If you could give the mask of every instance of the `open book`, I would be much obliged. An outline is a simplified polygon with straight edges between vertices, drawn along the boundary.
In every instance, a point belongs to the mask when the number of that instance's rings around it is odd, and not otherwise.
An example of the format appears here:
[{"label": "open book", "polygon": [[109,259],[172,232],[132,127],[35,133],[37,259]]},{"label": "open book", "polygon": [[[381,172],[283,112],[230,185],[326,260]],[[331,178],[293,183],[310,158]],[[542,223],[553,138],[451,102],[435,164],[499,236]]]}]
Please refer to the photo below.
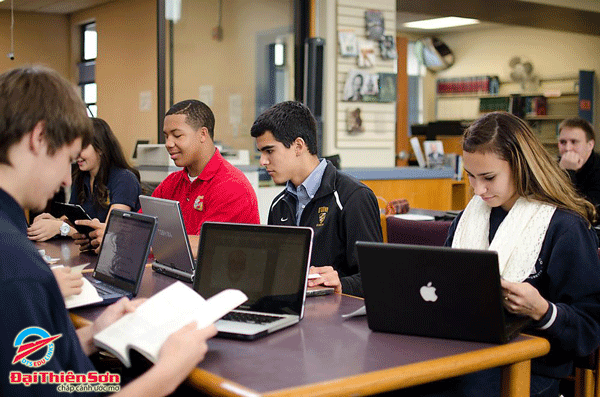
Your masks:
[{"label": "open book", "polygon": [[238,290],[227,289],[206,300],[201,297],[198,293],[181,282],[178,281],[151,297],[137,308],[135,312],[126,315],[93,337],[95,345],[111,353],[121,360],[126,366],[130,368],[129,349],[135,349],[155,364],[158,359],[161,347],[169,336],[184,326],[195,320],[199,329],[206,327],[218,320],[224,315],[247,300],[246,294]]}]

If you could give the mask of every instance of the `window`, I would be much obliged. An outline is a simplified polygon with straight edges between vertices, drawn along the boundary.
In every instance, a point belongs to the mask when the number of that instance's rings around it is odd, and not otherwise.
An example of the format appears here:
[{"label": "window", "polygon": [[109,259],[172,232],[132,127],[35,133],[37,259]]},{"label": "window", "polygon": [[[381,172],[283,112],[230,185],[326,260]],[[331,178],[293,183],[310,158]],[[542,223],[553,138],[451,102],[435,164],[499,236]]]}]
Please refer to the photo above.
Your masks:
[{"label": "window", "polygon": [[407,69],[409,88],[408,87],[409,117],[409,127],[414,124],[419,124],[423,123],[424,116],[423,103],[423,77],[425,73],[425,69],[418,57],[415,50],[415,46],[414,42],[409,42],[407,50]]},{"label": "window", "polygon": [[95,82],[95,68],[97,53],[97,35],[95,22],[82,25],[81,30],[81,61],[79,64],[79,84],[83,100],[87,107],[89,117],[97,117],[97,86]]}]

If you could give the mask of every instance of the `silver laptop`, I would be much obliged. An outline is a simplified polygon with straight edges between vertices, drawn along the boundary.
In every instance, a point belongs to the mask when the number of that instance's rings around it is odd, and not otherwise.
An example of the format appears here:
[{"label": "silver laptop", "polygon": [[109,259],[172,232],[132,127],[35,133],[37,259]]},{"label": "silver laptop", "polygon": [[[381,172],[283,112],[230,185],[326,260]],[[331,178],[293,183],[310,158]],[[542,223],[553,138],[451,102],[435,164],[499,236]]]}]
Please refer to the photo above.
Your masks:
[{"label": "silver laptop", "polygon": [[521,329],[531,322],[529,318],[508,313],[503,306],[497,253],[495,251],[458,249],[443,247],[364,242],[356,243],[361,272],[368,324],[372,330],[422,336],[466,340],[491,343],[505,343],[517,335]]},{"label": "silver laptop", "polygon": [[158,217],[157,228],[152,245],[152,251],[155,259],[152,265],[154,271],[188,282],[192,282],[195,267],[195,263],[183,219],[179,203],[180,202],[176,201],[141,195],[139,197],[143,213]]},{"label": "silver laptop", "polygon": [[98,305],[104,305],[112,303],[123,297],[131,298],[137,295],[140,287],[152,240],[156,227],[156,218],[152,216],[114,209],[110,213],[96,265],[91,276],[87,278],[96,289],[102,300]]},{"label": "silver laptop", "polygon": [[198,251],[198,264],[194,279],[194,288],[202,296],[207,298],[227,288],[239,289],[248,296],[247,302],[215,323],[219,336],[240,339],[253,340],[297,323],[303,318],[308,272],[311,254],[313,233],[312,229],[306,227],[254,225],[227,223],[205,222],[202,226]]}]

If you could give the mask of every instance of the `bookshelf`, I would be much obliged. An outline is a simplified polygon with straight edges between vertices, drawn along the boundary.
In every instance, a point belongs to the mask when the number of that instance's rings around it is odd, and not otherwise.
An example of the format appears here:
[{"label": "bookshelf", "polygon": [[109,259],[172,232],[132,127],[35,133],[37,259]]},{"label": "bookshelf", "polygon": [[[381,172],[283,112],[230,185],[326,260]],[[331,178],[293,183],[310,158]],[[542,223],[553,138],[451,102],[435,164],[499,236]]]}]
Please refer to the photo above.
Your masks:
[{"label": "bookshelf", "polygon": [[[562,120],[570,117],[579,116],[593,123],[594,71],[588,71],[580,70],[577,74],[540,79],[539,89],[535,92],[523,92],[519,83],[504,81],[499,81],[498,94],[492,94],[485,92],[451,92],[447,87],[440,92],[439,85],[436,97],[436,114],[437,120],[459,120],[465,122],[470,122],[478,118],[487,111],[500,110],[510,111],[520,116],[528,122],[543,144],[552,153],[557,153],[557,142],[558,126]],[[469,80],[470,78],[457,78],[456,86],[460,90],[460,80]],[[531,106],[535,103],[540,107]]]}]

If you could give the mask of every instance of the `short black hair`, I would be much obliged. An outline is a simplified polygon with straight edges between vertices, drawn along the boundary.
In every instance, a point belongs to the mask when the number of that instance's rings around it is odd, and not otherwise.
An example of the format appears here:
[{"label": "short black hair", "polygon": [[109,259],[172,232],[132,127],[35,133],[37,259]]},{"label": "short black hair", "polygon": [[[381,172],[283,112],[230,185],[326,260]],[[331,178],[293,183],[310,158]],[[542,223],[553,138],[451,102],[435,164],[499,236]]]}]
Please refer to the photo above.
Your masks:
[{"label": "short black hair", "polygon": [[286,101],[274,105],[262,113],[253,124],[251,128],[251,136],[255,138],[262,136],[265,132],[270,131],[276,140],[280,142],[288,149],[298,137],[304,139],[310,154],[317,155],[317,128],[316,121],[310,110],[306,106],[299,102],[293,101]]},{"label": "short black hair", "polygon": [[595,133],[593,128],[591,124],[586,120],[579,117],[574,117],[563,120],[559,126],[559,135],[563,128],[578,128],[582,129],[585,133],[587,141],[595,140]]},{"label": "short black hair", "polygon": [[167,112],[165,116],[182,114],[186,116],[186,123],[196,130],[197,130],[203,127],[207,128],[210,138],[214,141],[214,132],[215,118],[211,109],[204,103],[198,100],[185,100],[174,104]]}]

